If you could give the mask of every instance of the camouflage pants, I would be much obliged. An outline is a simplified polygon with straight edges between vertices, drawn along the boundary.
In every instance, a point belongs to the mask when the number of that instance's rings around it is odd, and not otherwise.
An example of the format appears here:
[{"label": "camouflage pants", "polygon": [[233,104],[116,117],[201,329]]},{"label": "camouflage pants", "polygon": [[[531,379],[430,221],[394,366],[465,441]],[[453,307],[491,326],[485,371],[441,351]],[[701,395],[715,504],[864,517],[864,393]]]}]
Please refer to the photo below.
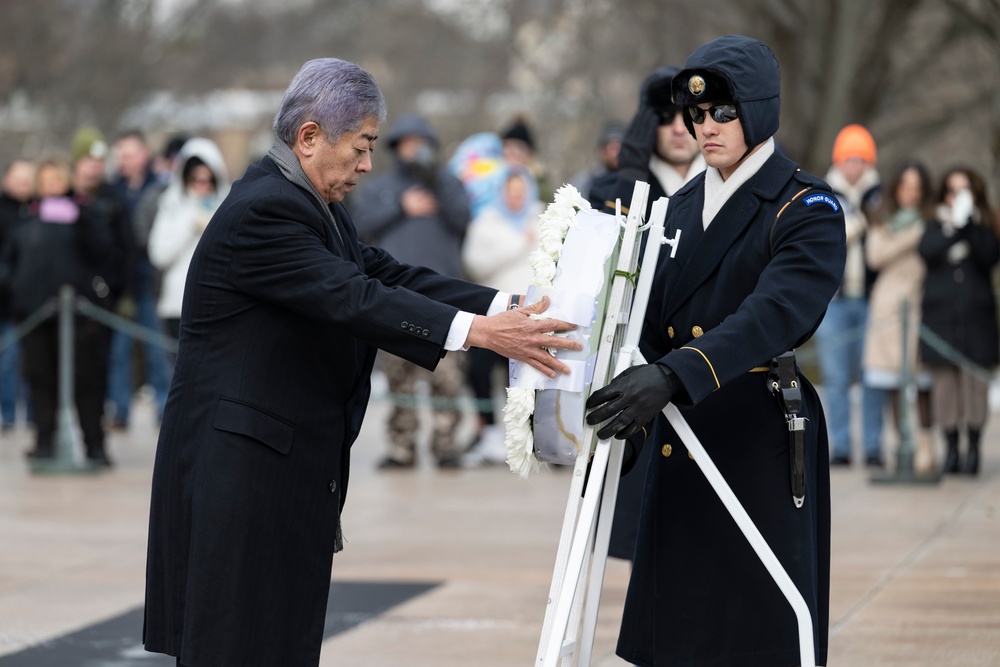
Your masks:
[{"label": "camouflage pants", "polygon": [[429,384],[432,404],[432,429],[430,449],[436,459],[460,454],[461,450],[455,440],[455,433],[463,415],[456,403],[465,386],[465,352],[449,352],[440,361],[434,373],[391,354],[380,355],[380,366],[386,376],[390,392],[396,402],[388,420],[389,457],[401,462],[409,462],[414,460],[416,452],[416,440],[419,430],[419,408],[406,400],[414,396],[417,383],[423,380]]}]

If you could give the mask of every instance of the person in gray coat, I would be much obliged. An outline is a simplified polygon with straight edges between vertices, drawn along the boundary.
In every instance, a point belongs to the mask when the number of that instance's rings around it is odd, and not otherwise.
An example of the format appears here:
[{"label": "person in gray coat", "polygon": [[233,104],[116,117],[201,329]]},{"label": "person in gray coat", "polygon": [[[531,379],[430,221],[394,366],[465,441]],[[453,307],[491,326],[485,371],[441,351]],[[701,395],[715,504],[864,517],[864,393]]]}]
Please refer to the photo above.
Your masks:
[{"label": "person in gray coat", "polygon": [[[461,276],[461,246],[471,217],[469,200],[462,183],[437,161],[439,140],[425,119],[415,114],[399,116],[388,135],[387,141],[394,154],[396,164],[375,177],[355,195],[354,219],[361,241],[386,250],[400,262],[429,268],[441,274],[456,277]],[[420,426],[418,412],[411,400],[418,382],[427,381],[435,403],[430,448],[440,468],[455,468],[462,450],[454,438],[462,414],[453,407],[464,386],[464,354],[451,354],[442,359],[434,373],[396,356],[386,354],[380,356],[380,365],[386,376],[390,393],[401,400],[392,410],[387,423],[389,450],[378,466],[384,469],[412,468],[415,464],[416,438]]]}]

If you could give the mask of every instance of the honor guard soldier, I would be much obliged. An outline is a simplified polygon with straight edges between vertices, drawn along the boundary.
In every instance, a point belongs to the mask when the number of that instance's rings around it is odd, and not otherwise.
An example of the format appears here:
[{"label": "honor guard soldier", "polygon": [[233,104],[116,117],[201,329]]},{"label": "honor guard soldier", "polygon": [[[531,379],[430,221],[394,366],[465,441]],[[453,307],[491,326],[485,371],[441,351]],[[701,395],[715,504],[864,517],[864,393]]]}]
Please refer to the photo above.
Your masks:
[{"label": "honor guard soldier", "polygon": [[[649,220],[653,202],[664,196],[669,197],[704,170],[705,164],[697,142],[687,128],[683,109],[673,102],[670,86],[673,78],[682,68],[674,65],[663,65],[647,76],[640,89],[639,104],[623,138],[618,170],[610,172],[594,182],[590,198],[593,207],[608,213],[615,213],[617,200],[629,203],[636,181],[645,181],[650,187],[644,218]],[[647,471],[654,454],[651,448],[635,458],[630,470],[624,471],[619,483],[608,553],[612,557],[631,560],[635,550],[638,518]],[[629,210],[623,206],[621,212],[627,214]]]},{"label": "honor guard soldier", "polygon": [[644,427],[657,454],[647,476],[634,562],[617,653],[637,665],[788,667],[800,664],[795,613],[661,412],[669,401],[676,404],[805,599],[814,622],[816,664],[827,664],[830,510],[827,430],[819,396],[795,366],[793,350],[812,336],[841,280],[846,255],[843,213],[829,187],[776,150],[773,136],[778,128],[780,79],[777,61],[768,46],[747,37],[728,34],[696,49],[671,84],[673,102],[683,108],[687,130],[696,138],[708,168],[670,198],[665,237],[682,230],[675,258],[660,254],[640,345],[648,364],[630,368],[589,398],[587,423],[603,423],[598,437],[642,438]]}]

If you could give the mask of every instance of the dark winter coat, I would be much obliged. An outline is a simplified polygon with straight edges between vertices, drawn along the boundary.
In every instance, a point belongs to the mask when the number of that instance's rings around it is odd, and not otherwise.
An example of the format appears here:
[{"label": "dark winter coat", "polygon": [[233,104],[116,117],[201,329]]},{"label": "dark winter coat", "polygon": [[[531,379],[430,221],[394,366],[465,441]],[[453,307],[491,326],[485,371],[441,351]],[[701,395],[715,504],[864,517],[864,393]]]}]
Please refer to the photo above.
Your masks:
[{"label": "dark winter coat", "polygon": [[[688,422],[804,597],[813,615],[817,664],[826,664],[829,588],[830,497],[827,434],[822,408],[813,387],[800,375],[806,431],[806,498],[801,510],[792,503],[789,474],[789,439],[785,417],[760,370],[775,356],[803,344],[815,330],[840,283],[845,259],[845,227],[839,206],[823,182],[803,172],[777,152],[724,205],[707,229],[703,231],[704,175],[700,175],[670,198],[665,238],[683,230],[675,259],[661,252],[643,330],[642,351],[646,359],[664,364],[679,377],[688,395],[680,407]],[[781,667],[800,665],[795,614],[668,423],[660,416],[644,446],[654,448],[639,525],[637,546],[618,647],[618,654],[637,665]]]},{"label": "dark winter coat", "polygon": [[[634,176],[620,170],[606,172],[594,180],[590,189],[589,202],[594,209],[604,212],[614,214],[616,199],[620,199],[622,215],[628,214],[628,207],[631,200],[636,180]],[[642,178],[650,187],[644,219],[648,221],[653,202],[666,195],[665,190],[651,170],[647,170]]]},{"label": "dark winter coat", "polygon": [[157,446],[150,515],[144,641],[147,650],[173,654],[190,667],[306,667],[319,662],[333,554],[340,543],[340,516],[348,486],[350,447],[358,435],[366,409],[376,346],[431,370],[439,360],[451,322],[459,309],[485,314],[497,291],[441,276],[426,269],[399,264],[385,252],[360,244],[346,208],[338,204],[331,207],[345,245],[316,200],[284,177],[268,157],[236,183],[203,234],[190,266],[183,305],[178,356]]},{"label": "dark winter coat", "polygon": [[[996,300],[993,291],[991,279],[992,270],[1000,258],[1000,246],[992,228],[978,224],[971,224],[948,235],[939,221],[933,221],[928,224],[919,245],[919,251],[927,266],[922,301],[922,323],[963,355],[980,366],[991,368],[998,364],[998,333]],[[920,348],[921,361],[928,365],[954,365],[954,361],[948,359],[922,338]],[[959,244],[967,246],[968,252],[964,258],[956,261],[949,260],[949,252]]]},{"label": "dark winter coat", "polygon": [[109,292],[104,301],[105,306],[112,309],[121,297],[135,295],[135,275],[138,250],[125,200],[121,197],[112,185],[103,182],[98,188],[95,193],[89,196],[77,196],[86,203],[88,214],[103,220],[102,224],[111,230],[111,248],[102,258],[100,266],[101,275],[107,285]]},{"label": "dark winter coat", "polygon": [[[393,167],[377,175],[359,187],[351,202],[354,221],[360,240],[383,249],[399,261],[428,268],[445,275],[456,277],[462,276],[461,255],[462,245],[471,217],[470,203],[463,184],[444,166],[429,162],[425,164],[407,164],[397,160]],[[401,139],[408,136],[422,137],[437,149],[438,139],[430,127],[420,116],[404,115],[394,125],[386,139],[393,149]],[[436,198],[439,209],[432,216],[408,217],[401,206],[403,192],[412,187],[423,188]]]},{"label": "dark winter coat", "polygon": [[[30,216],[28,203],[20,201],[3,192],[0,196],[0,257],[2,254],[6,241],[14,230],[22,225]],[[6,321],[10,319],[9,297],[4,291],[0,290],[0,321]]]},{"label": "dark winter coat", "polygon": [[113,232],[105,218],[85,204],[83,200],[64,197],[62,202],[76,208],[78,213],[73,221],[57,221],[46,220],[37,201],[31,205],[28,220],[8,233],[0,260],[0,284],[9,301],[11,317],[16,321],[22,320],[35,312],[51,299],[58,296],[63,285],[72,286],[77,294],[99,305],[106,305],[107,287],[102,277],[102,264],[113,248]]}]

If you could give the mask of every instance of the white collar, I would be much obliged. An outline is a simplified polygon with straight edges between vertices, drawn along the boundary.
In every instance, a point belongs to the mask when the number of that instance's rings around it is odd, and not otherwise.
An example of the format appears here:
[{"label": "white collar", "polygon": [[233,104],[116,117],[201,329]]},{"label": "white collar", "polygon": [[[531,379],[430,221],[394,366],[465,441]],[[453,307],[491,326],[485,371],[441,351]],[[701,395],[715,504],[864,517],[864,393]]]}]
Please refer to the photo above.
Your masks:
[{"label": "white collar", "polygon": [[660,157],[654,152],[650,159],[649,168],[662,187],[666,195],[670,196],[705,169],[705,161],[699,150],[689,165],[686,172],[683,176],[671,165]]},{"label": "white collar", "polygon": [[775,152],[773,137],[767,139],[758,150],[749,156],[727,180],[723,180],[718,169],[713,167],[706,168],[705,191],[702,220],[704,229],[706,229],[723,206],[739,188],[753,176]]}]

